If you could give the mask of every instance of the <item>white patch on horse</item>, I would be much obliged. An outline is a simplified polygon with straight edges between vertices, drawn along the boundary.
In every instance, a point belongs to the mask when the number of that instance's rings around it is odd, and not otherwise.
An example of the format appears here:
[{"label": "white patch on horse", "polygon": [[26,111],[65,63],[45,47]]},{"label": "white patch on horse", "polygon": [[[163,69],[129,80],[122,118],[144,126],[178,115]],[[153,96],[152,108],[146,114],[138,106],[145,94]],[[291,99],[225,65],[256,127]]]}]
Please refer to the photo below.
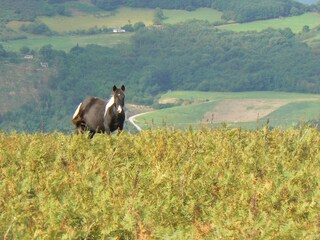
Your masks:
[{"label": "white patch on horse", "polygon": [[82,104],[83,103],[80,103],[77,108],[73,116],[73,119],[75,119],[75,117],[79,114],[80,108]]},{"label": "white patch on horse", "polygon": [[106,105],[105,109],[104,116],[105,117],[109,108],[114,104],[114,96],[112,96]]},{"label": "white patch on horse", "polygon": [[117,109],[117,112],[120,113],[122,112],[122,107],[119,105]]}]

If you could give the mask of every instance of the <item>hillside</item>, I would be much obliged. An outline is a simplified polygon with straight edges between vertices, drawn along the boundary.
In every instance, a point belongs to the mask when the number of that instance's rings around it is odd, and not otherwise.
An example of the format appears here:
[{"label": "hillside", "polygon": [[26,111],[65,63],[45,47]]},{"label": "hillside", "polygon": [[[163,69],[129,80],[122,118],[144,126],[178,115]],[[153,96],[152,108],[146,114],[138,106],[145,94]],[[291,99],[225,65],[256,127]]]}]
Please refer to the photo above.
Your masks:
[{"label": "hillside", "polygon": [[41,89],[46,88],[50,75],[50,70],[46,68],[41,67],[38,62],[34,63],[24,59],[24,62],[18,64],[10,63],[4,63],[0,64],[0,114],[4,114],[4,113],[18,110],[21,107],[27,102],[38,103],[40,100]]},{"label": "hillside", "polygon": [[[41,125],[45,131],[62,130],[71,132],[70,118],[76,106],[87,96],[96,96],[108,98],[114,84],[118,85],[125,84],[127,88],[127,102],[151,105],[155,103],[155,96],[169,90],[233,91],[281,91],[315,93],[319,93],[319,59],[312,49],[300,41],[290,29],[278,30],[269,29],[259,32],[234,32],[210,28],[210,23],[199,21],[194,21],[169,26],[159,29],[142,29],[130,38],[129,44],[122,44],[109,48],[90,44],[86,47],[76,46],[68,53],[55,50],[50,44],[39,49],[39,57],[41,61],[48,62],[51,70],[55,69],[56,73],[49,78],[47,89],[43,89],[38,108],[23,106],[16,112],[11,112],[1,116],[0,127],[6,130],[15,129],[29,131],[38,131]],[[18,121],[22,115],[26,121]]]},{"label": "hillside", "polygon": [[[270,20],[255,22],[260,32],[235,29],[231,31],[217,29],[217,25],[224,25],[235,20],[225,19],[225,7],[220,11],[208,8],[178,6],[174,0],[168,9],[142,8],[134,8],[126,6],[106,11],[98,2],[80,1],[50,1],[39,5],[39,9],[50,5],[55,11],[48,15],[36,10],[33,19],[18,18],[24,11],[17,11],[13,18],[6,19],[1,26],[0,59],[1,63],[6,63],[2,72],[3,85],[1,89],[3,102],[1,106],[0,127],[7,131],[14,129],[21,131],[53,131],[57,129],[68,132],[73,130],[69,120],[75,106],[87,96],[97,96],[108,98],[110,94],[110,88],[115,84],[124,84],[131,90],[127,92],[127,102],[131,103],[157,106],[157,96],[169,90],[234,91],[281,91],[319,93],[319,60],[317,53],[319,46],[317,39],[318,31],[316,25],[309,24],[317,21],[318,13],[308,13],[292,17],[282,17],[284,24]],[[24,60],[24,55],[33,55],[36,60],[29,61],[32,66],[26,73],[22,66],[28,62]],[[122,27],[127,32],[119,33],[112,33],[115,25]],[[47,71],[38,71],[41,61],[49,65]],[[264,24],[270,21],[272,26],[278,25],[278,29],[264,29]],[[12,9],[20,4],[18,0],[3,6]],[[37,6],[31,2],[26,8],[26,12]],[[202,7],[206,7],[206,1],[201,1]],[[288,0],[290,7],[297,6]],[[11,69],[16,70],[11,76]],[[190,1],[191,6],[197,3]],[[276,4],[282,1],[271,1]],[[291,22],[286,19],[297,19]],[[152,3],[159,4],[159,0]],[[246,24],[233,25],[242,26]]]}]

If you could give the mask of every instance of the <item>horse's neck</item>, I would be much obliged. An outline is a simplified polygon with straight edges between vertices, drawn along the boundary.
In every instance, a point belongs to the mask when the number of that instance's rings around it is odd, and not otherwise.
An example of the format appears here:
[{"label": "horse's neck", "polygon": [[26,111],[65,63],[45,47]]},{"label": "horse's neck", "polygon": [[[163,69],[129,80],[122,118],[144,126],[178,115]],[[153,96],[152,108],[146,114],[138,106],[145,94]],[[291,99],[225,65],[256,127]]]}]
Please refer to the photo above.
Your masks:
[{"label": "horse's neck", "polygon": [[105,107],[105,111],[104,115],[105,117],[109,109],[112,109],[113,112],[115,112],[115,103],[114,96],[112,96],[107,103]]}]

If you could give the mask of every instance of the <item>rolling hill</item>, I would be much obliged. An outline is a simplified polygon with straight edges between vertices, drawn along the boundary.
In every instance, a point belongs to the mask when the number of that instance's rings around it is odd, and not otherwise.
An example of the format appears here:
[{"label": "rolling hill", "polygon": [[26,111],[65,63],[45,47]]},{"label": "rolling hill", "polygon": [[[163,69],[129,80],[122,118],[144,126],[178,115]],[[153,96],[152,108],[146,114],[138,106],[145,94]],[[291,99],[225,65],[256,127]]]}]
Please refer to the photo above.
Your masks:
[{"label": "rolling hill", "polygon": [[252,129],[263,126],[268,118],[272,127],[281,127],[286,128],[291,127],[302,121],[319,118],[320,109],[320,95],[310,94],[302,94],[278,92],[249,92],[233,93],[203,92],[172,91],[161,96],[160,100],[160,104],[174,104],[176,106],[146,113],[137,117],[134,122],[143,128],[150,128],[166,126],[184,129],[190,126],[219,126],[223,124],[234,127],[242,127]]},{"label": "rolling hill", "polygon": [[[6,24],[7,28],[18,34],[24,34],[25,38],[0,42],[7,51],[19,52],[24,46],[37,53],[42,46],[50,44],[56,50],[61,50],[68,52],[75,46],[83,47],[92,44],[108,47],[118,46],[119,43],[132,43],[132,36],[136,36],[134,32],[118,33],[108,33],[90,34],[90,29],[119,26],[134,24],[141,21],[145,23],[147,28],[153,25],[155,9],[121,7],[113,11],[106,11],[99,9],[86,1],[79,1],[65,3],[66,10],[70,11],[70,16],[37,16],[36,21],[43,23],[51,29],[53,34],[49,36],[26,33],[22,32],[20,28],[22,24],[30,24],[30,22],[20,21],[11,21]],[[233,111],[238,112],[243,112],[246,117],[252,114],[252,118],[228,117],[223,117],[216,115],[217,110],[236,105],[233,99],[220,102],[213,98],[205,103],[200,103],[196,109],[193,105],[179,106],[171,109],[161,110],[160,113],[166,114],[166,111],[178,111],[183,116],[178,124],[182,125],[193,124],[197,122],[211,122],[215,124],[219,122],[232,122],[239,121],[249,125],[256,120],[258,109],[260,119],[277,114],[271,124],[276,123],[277,119],[281,119],[282,111],[289,115],[292,108],[291,101],[286,102],[275,100],[273,107],[255,97],[246,102],[242,99],[242,105]],[[42,95],[40,91],[45,88],[51,73],[56,73],[57,68],[46,71],[38,71],[38,60],[30,67],[24,67],[30,63],[9,64],[16,73],[9,76],[11,70],[2,70],[2,79],[4,84],[1,88],[2,112],[19,109],[23,104],[34,101],[38,101],[39,97],[47,94],[47,88]],[[291,17],[240,24],[229,24],[218,27],[236,32],[243,31],[260,31],[266,28],[290,28],[305,42],[311,45],[315,49],[320,46],[317,30],[320,15],[316,13],[307,13],[300,16]],[[200,8],[194,11],[176,10],[163,10],[164,15],[163,24],[171,25],[195,19],[206,21],[210,30],[215,29],[215,23],[222,20],[222,12],[207,8]],[[150,69],[144,68],[146,76],[136,75],[137,79],[151,77],[155,74],[163,74],[164,79],[168,73],[158,68],[162,63],[155,63],[156,66],[150,66]],[[307,109],[316,109],[309,114],[294,116],[290,120],[286,120],[290,125],[298,119],[316,118],[317,108],[311,103],[305,105]],[[230,51],[226,55],[228,47],[222,46],[221,57],[228,61],[233,59],[247,51]],[[155,121],[158,126],[165,123],[171,124],[171,118],[161,116]],[[310,34],[299,34],[305,25],[310,26]],[[253,62],[248,68],[255,70],[260,67]],[[197,111],[193,116],[183,115],[183,111],[187,112]],[[232,68],[237,67],[238,61],[231,61]],[[299,102],[299,108],[303,109],[305,101]],[[12,80],[14,87],[4,85]],[[274,38],[272,44],[282,43]],[[213,81],[208,76],[202,76],[209,81]],[[74,33],[78,31],[85,31],[84,34]],[[44,79],[42,85],[37,84],[40,80]],[[298,101],[294,101],[292,106],[298,105]],[[119,76],[124,79],[125,74]],[[266,113],[262,113],[262,109],[266,110]],[[204,64],[199,64],[198,69]],[[128,62],[133,61],[129,57]],[[198,62],[192,62],[195,66]],[[210,60],[209,54],[206,59]],[[49,94],[53,93],[50,88]],[[148,99],[149,103],[153,101]],[[175,34],[179,31],[175,30]],[[160,83],[152,83],[156,85]]]}]

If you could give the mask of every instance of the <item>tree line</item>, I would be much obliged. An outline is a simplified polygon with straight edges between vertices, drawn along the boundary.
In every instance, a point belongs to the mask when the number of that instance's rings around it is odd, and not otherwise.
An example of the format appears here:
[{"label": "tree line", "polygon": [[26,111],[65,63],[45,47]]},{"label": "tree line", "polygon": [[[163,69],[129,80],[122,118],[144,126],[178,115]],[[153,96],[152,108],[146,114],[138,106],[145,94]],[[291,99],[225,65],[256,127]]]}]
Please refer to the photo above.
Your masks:
[{"label": "tree line", "polygon": [[304,4],[300,3],[296,1],[286,0],[270,0],[266,1],[260,0],[247,0],[241,1],[241,5],[238,0],[223,1],[225,0],[212,0],[212,7],[219,10],[224,12],[223,17],[228,20],[233,20],[237,22],[245,22],[275,18],[279,17],[283,17],[299,15],[307,11],[311,10],[311,8]]},{"label": "tree line", "polygon": [[[296,35],[289,29],[278,30],[268,29],[261,32],[235,32],[215,29],[209,23],[200,21],[189,22],[165,27],[161,29],[140,29],[131,39],[130,44],[122,44],[112,48],[93,45],[83,46],[76,46],[68,53],[53,49],[51,45],[43,46],[38,53],[40,59],[56,70],[49,80],[48,87],[41,89],[40,100],[36,103],[29,103],[19,111],[2,115],[0,119],[0,127],[4,129],[8,127],[16,129],[34,131],[39,130],[39,115],[43,122],[44,130],[71,130],[70,118],[75,107],[87,96],[109,97],[113,85],[125,84],[127,89],[127,101],[135,103],[153,105],[156,101],[156,96],[169,90],[233,91],[281,91],[315,93],[320,93],[319,71],[320,57],[307,45],[299,41]],[[25,121],[15,121],[23,118]]]}]

